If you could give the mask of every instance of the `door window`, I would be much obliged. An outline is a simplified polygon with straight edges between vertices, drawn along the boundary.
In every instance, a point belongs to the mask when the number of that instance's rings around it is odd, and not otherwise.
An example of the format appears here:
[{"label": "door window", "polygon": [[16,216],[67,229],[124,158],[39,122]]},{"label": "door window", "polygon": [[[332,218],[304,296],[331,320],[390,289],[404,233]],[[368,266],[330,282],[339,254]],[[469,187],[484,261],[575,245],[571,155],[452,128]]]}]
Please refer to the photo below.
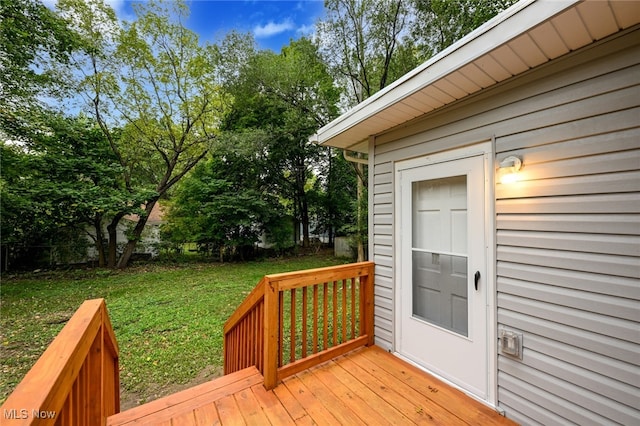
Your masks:
[{"label": "door window", "polygon": [[412,182],[412,290],[412,300],[413,316],[464,336],[468,336],[467,249],[467,177],[463,175],[437,179]]}]

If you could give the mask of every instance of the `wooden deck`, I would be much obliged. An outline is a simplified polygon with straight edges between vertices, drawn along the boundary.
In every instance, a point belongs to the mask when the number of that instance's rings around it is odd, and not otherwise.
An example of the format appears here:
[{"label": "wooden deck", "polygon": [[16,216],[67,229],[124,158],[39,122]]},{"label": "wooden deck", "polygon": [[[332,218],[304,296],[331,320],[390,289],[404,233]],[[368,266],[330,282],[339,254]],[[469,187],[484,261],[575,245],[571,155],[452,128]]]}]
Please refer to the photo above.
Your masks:
[{"label": "wooden deck", "polygon": [[107,420],[108,426],[143,424],[179,425],[264,425],[268,424],[369,425],[407,424],[482,425],[513,424],[510,420],[438,380],[379,348],[374,346],[359,349],[287,378],[270,392],[264,389],[262,376],[254,366],[184,391],[111,416]]}]

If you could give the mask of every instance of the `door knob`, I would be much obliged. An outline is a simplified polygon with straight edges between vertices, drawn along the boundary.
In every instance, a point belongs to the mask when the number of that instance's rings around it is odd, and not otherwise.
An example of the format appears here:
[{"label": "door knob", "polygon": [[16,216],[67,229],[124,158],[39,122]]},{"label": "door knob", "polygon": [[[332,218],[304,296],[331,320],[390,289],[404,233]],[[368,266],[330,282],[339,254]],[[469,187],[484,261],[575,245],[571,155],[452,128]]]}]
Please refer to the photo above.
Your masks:
[{"label": "door knob", "polygon": [[474,281],[475,289],[477,292],[478,288],[478,285],[481,275],[479,271],[476,271],[474,277]]}]

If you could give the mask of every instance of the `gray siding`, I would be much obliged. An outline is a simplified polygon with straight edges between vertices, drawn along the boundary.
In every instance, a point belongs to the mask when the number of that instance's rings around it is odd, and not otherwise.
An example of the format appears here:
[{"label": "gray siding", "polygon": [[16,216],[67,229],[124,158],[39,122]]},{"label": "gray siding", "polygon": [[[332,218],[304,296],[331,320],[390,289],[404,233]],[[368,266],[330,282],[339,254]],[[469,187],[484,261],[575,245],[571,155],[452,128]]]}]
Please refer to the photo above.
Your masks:
[{"label": "gray siding", "polygon": [[373,259],[376,263],[376,342],[384,347],[393,347],[393,198],[393,162],[496,138],[496,162],[512,154],[523,157],[522,181],[513,185],[496,185],[497,327],[524,333],[524,355],[522,361],[498,355],[498,404],[512,418],[525,424],[640,424],[640,204],[640,30],[635,30],[547,65],[395,131],[377,137],[373,173]]},{"label": "gray siding", "polygon": [[375,264],[375,323],[374,332],[376,344],[386,349],[391,349],[393,338],[393,302],[394,298],[393,289],[393,259],[394,255],[393,232],[393,186],[393,165],[390,161],[374,165],[373,171],[373,230],[373,257]]}]

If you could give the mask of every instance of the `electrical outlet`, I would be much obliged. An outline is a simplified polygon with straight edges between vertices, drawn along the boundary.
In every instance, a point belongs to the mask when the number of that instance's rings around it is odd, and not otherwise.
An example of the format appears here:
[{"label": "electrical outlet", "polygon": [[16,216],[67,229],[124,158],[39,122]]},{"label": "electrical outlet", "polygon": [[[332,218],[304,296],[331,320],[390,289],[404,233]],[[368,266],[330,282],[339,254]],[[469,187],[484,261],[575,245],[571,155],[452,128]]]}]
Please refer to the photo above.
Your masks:
[{"label": "electrical outlet", "polygon": [[521,333],[518,333],[511,331],[506,330],[502,329],[504,330],[500,330],[500,350],[502,354],[517,358],[522,360],[523,336]]}]

